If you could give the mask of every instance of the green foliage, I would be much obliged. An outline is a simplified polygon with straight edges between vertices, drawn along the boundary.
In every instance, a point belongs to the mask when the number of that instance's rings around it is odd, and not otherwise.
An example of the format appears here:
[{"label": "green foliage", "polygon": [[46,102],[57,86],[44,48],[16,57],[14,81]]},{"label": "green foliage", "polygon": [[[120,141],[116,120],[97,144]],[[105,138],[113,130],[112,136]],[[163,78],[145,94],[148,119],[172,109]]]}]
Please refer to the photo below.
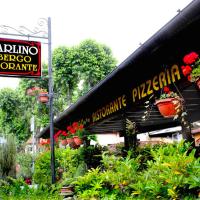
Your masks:
[{"label": "green foliage", "polygon": [[45,199],[56,200],[62,199],[59,195],[54,189],[53,186],[48,188],[43,186],[31,187],[26,184],[22,178],[18,179],[14,179],[8,176],[6,180],[0,180],[0,199],[5,200],[26,200],[24,199],[34,200],[36,199],[41,200]]},{"label": "green foliage", "polygon": [[103,161],[104,171],[101,171],[99,167],[98,168],[89,170],[87,174],[86,175],[82,177],[78,177],[77,181],[74,182],[75,186],[76,185],[75,189],[77,193],[79,199],[88,199],[92,198],[101,199],[111,198],[116,199],[124,199],[124,198],[129,196],[131,194],[130,193],[127,186],[130,182],[134,181],[136,172],[138,168],[138,160],[136,159],[131,159],[129,155],[126,159],[118,157],[112,156],[108,156],[104,154],[103,157]]},{"label": "green foliage", "polygon": [[[55,149],[55,163],[56,177],[58,181],[62,181],[60,180],[62,177],[62,180],[73,178],[74,175],[80,162],[82,162],[82,161],[79,155],[79,150],[77,149],[74,150],[69,148],[63,149]],[[51,178],[50,155],[50,151],[42,153],[35,159],[35,168],[33,178],[35,183],[43,185],[50,185],[51,183]],[[61,168],[63,171],[61,175],[59,171]]]},{"label": "green foliage", "polygon": [[24,104],[18,92],[15,92],[14,90],[7,88],[0,90],[0,128],[1,132],[5,134],[9,134],[13,133],[16,137],[17,139],[17,143],[20,143],[20,140],[23,140],[28,138],[28,128],[27,123],[24,123],[25,119],[26,120],[24,115],[22,114],[23,110],[22,108]]},{"label": "green foliage", "polygon": [[[5,143],[1,144],[0,145],[0,175],[4,178],[9,175],[10,172],[14,170],[15,166],[16,149],[15,138],[13,135],[9,135],[2,137],[5,139]],[[12,175],[14,175],[13,173]]]},{"label": "green foliage", "polygon": [[194,80],[200,77],[200,59],[198,59],[195,63],[195,65],[193,67],[192,74],[191,72],[192,78]]},{"label": "green foliage", "polygon": [[80,157],[79,149],[72,149],[69,147],[65,148],[67,149],[59,149],[59,153],[61,154],[60,159],[58,159],[59,164],[63,169],[63,173],[62,180],[69,179],[73,178],[77,170],[77,168],[82,161],[83,161],[81,155]]},{"label": "green foliage", "polygon": [[99,145],[98,144],[94,146],[91,145],[87,147],[81,147],[80,149],[80,153],[84,161],[87,165],[88,169],[94,168],[98,167],[101,163],[102,158],[103,148]]},{"label": "green foliage", "polygon": [[135,197],[144,198],[148,195],[150,198],[148,199],[154,199],[163,197],[176,199],[181,198],[181,199],[191,195],[197,196],[199,188],[200,180],[200,158],[196,159],[194,156],[194,151],[188,154],[187,149],[188,145],[183,143],[173,145],[168,145],[164,148],[160,148],[156,151],[153,150],[151,151],[154,161],[148,161],[148,168],[140,173],[139,174],[137,183],[132,184],[130,187],[134,189],[133,196]]},{"label": "green foliage", "polygon": [[26,153],[18,153],[17,156],[16,162],[17,160],[17,162],[20,166],[20,170],[17,174],[17,177],[24,177],[25,179],[25,177],[29,178],[27,177],[32,177],[32,167],[34,156],[32,154]]},{"label": "green foliage", "polygon": [[113,58],[111,50],[107,46],[103,44],[98,44],[96,41],[89,39],[80,43],[78,47],[78,57],[79,55],[78,65],[81,66],[80,73],[81,71],[80,78],[86,81],[84,81],[84,90],[87,91],[92,87],[98,83],[100,81],[113,70],[116,64],[116,60]]},{"label": "green foliage", "polygon": [[[128,156],[124,158],[118,156],[103,154],[103,168],[90,169],[84,176],[80,177],[74,182],[75,186],[75,191],[79,199],[123,199],[147,199],[151,200],[158,199],[197,199],[200,189],[200,158],[194,158],[195,150],[190,150],[190,144],[184,142],[177,144],[171,144],[163,146],[157,146],[150,149],[150,147],[142,149],[143,155],[137,156],[128,151]],[[144,160],[146,164],[141,167],[141,165]],[[146,159],[150,157],[150,161]]]},{"label": "green foliage", "polygon": [[[54,80],[55,92],[59,94],[60,100],[65,99],[62,104],[66,106],[65,107],[75,101],[82,95],[101,80],[109,73],[115,68],[116,61],[113,57],[110,49],[106,45],[100,44],[92,40],[85,40],[78,45],[70,48],[62,46],[54,50],[53,55],[53,60],[52,60],[54,71]],[[84,80],[83,84],[83,88],[81,91],[78,87],[78,83],[82,80]]]}]

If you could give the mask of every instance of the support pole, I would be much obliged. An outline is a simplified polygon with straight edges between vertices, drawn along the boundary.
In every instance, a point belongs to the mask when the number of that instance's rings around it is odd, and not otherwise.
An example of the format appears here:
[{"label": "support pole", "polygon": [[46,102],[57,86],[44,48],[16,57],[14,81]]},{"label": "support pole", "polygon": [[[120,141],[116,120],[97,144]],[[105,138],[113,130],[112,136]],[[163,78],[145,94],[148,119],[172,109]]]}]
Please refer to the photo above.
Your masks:
[{"label": "support pole", "polygon": [[51,42],[51,20],[49,16],[48,21],[48,67],[49,85],[49,106],[50,124],[50,136],[51,154],[51,166],[52,180],[52,184],[56,183],[55,182],[55,160],[54,143],[54,133],[53,116],[53,88],[52,71],[52,59]]}]

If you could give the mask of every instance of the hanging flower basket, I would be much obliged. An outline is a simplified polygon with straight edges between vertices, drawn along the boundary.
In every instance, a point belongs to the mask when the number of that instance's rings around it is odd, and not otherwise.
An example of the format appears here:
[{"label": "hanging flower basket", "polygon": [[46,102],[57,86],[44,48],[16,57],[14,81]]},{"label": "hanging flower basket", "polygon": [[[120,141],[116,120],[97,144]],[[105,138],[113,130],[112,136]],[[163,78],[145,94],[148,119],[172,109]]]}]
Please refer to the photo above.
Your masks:
[{"label": "hanging flower basket", "polygon": [[37,93],[38,92],[42,89],[38,87],[33,87],[28,89],[27,90],[27,95],[31,96],[35,96]]},{"label": "hanging flower basket", "polygon": [[48,94],[48,92],[41,91],[39,94],[38,101],[39,99],[39,102],[43,103],[47,103],[49,99]]},{"label": "hanging flower basket", "polygon": [[67,139],[63,139],[62,141],[61,139],[61,144],[64,146],[66,146],[68,143]]},{"label": "hanging flower basket", "polygon": [[157,105],[158,109],[159,110],[161,115],[166,118],[171,118],[175,117],[178,113],[178,107],[180,111],[182,106],[182,100],[177,98],[167,98],[165,99],[156,100],[155,105]]},{"label": "hanging flower basket", "polygon": [[75,136],[73,137],[74,143],[78,146],[79,146],[83,143],[82,139],[77,136]]},{"label": "hanging flower basket", "polygon": [[69,144],[73,144],[74,142],[73,138],[67,138],[67,143]]}]

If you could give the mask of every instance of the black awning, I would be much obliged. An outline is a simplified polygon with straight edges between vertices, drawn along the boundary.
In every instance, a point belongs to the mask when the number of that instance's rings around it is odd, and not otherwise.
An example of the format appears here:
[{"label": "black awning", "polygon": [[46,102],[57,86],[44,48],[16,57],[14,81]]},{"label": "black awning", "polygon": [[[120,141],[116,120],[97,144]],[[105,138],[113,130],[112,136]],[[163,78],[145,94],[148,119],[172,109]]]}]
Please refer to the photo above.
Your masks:
[{"label": "black awning", "polygon": [[[87,121],[88,128],[97,133],[103,133],[113,131],[119,132],[124,130],[123,119],[127,117],[135,121],[138,125],[140,131],[150,131],[155,130],[158,128],[166,128],[178,125],[177,121],[162,118],[154,106],[147,121],[142,121],[142,112],[145,112],[144,103],[150,98],[147,91],[151,81],[151,85],[155,76],[159,77],[161,73],[165,73],[166,69],[170,71],[175,64],[180,72],[180,76],[174,83],[172,80],[172,75],[170,75],[171,79],[167,81],[171,86],[175,86],[184,97],[195,96],[193,100],[191,99],[186,101],[186,105],[189,110],[190,120],[193,121],[199,117],[200,105],[200,95],[198,91],[192,87],[193,92],[189,91],[185,92],[186,88],[191,87],[181,72],[182,59],[184,55],[192,51],[200,52],[199,44],[200,30],[200,0],[195,0],[181,11],[155,34],[134,52],[111,73],[107,77],[94,87],[86,94],[54,120],[54,127],[57,129],[66,129],[66,126],[73,122],[82,120]],[[40,137],[47,137],[49,133],[49,127],[45,127],[37,136]],[[136,100],[133,96],[134,91],[137,93]],[[144,96],[142,90],[146,90],[146,96]],[[155,96],[160,90],[154,92]],[[113,107],[111,107],[116,104],[115,111]]]}]

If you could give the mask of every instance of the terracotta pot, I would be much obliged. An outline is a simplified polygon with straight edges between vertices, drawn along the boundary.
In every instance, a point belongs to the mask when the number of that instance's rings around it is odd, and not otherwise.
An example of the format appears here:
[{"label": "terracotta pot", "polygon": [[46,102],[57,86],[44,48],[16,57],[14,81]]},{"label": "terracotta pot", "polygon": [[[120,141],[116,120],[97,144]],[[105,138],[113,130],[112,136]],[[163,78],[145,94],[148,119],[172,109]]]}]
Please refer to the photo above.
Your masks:
[{"label": "terracotta pot", "polygon": [[199,77],[196,81],[196,85],[199,90],[200,90],[200,79]]},{"label": "terracotta pot", "polygon": [[74,136],[73,139],[74,139],[74,143],[79,146],[83,143],[82,139],[77,136]]},{"label": "terracotta pot", "polygon": [[68,138],[66,139],[68,144],[70,144],[74,143],[74,142],[73,138]]},{"label": "terracotta pot", "polygon": [[48,101],[48,92],[40,92],[39,95],[38,100],[42,103],[47,103]]},{"label": "terracotta pot", "polygon": [[65,196],[69,196],[73,195],[74,188],[72,187],[74,186],[64,186],[66,187],[62,187],[60,191],[60,194]]},{"label": "terracotta pot", "polygon": [[64,146],[66,146],[68,143],[67,139],[63,139],[62,141],[61,139],[61,144]]},{"label": "terracotta pot", "polygon": [[158,109],[163,117],[168,118],[173,118],[177,113],[178,115],[176,108],[176,107],[181,106],[182,101],[180,100],[182,99],[172,98],[168,98],[164,99],[156,100],[155,105],[157,105]]},{"label": "terracotta pot", "polygon": [[37,94],[37,92],[41,90],[42,89],[38,87],[35,87],[27,89],[27,95],[33,96]]}]

